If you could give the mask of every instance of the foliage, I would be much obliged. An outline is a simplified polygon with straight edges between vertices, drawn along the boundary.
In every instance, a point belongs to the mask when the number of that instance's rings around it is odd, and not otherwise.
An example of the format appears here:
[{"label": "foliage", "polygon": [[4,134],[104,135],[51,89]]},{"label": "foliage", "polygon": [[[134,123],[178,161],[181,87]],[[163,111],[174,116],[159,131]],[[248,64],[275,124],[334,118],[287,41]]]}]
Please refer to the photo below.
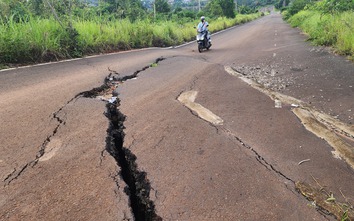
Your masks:
[{"label": "foliage", "polygon": [[336,49],[338,53],[349,56],[353,57],[354,53],[354,13],[351,11],[344,12],[333,15],[329,14],[324,14],[318,11],[306,10],[298,13],[289,19],[290,24],[294,27],[299,27],[305,32],[309,35],[309,39],[313,41],[315,44],[324,45],[331,45]]},{"label": "foliage", "polygon": [[0,0],[0,18],[1,20],[6,21],[10,20],[13,22],[20,22],[25,20],[29,17],[30,13],[26,7],[26,1],[24,0]]},{"label": "foliage", "polygon": [[281,8],[283,4],[288,4],[290,0],[236,0],[237,9],[237,13],[245,14],[249,14],[258,12],[259,9],[263,7],[273,5],[278,8]]},{"label": "foliage", "polygon": [[213,32],[225,29],[226,28],[234,26],[238,24],[242,24],[248,22],[257,18],[260,17],[260,13],[256,13],[254,14],[246,15],[242,15],[240,14],[236,15],[234,19],[229,19],[225,17],[220,17],[214,20],[212,20],[208,21],[210,25],[209,27],[209,31]]},{"label": "foliage", "polygon": [[322,0],[314,2],[310,2],[310,0],[294,0],[289,6],[288,10],[283,13],[283,17],[288,20],[293,27],[299,27],[309,35],[309,40],[312,40],[315,44],[333,46],[339,54],[349,55],[352,59],[354,55],[354,0]]},{"label": "foliage", "polygon": [[18,23],[12,20],[8,20],[6,24],[0,22],[0,29],[5,31],[0,32],[0,63],[19,63],[37,61],[46,61],[47,58],[52,59],[58,57],[66,57],[60,46],[60,41],[63,37],[63,33],[59,24],[53,20],[43,19],[36,18],[38,19],[32,19],[28,22],[24,23]]},{"label": "foliage", "polygon": [[225,17],[229,18],[233,18],[235,17],[235,13],[234,11],[235,5],[233,1],[234,0],[210,0],[206,6],[205,11],[213,17],[225,16]]},{"label": "foliage", "polygon": [[[75,19],[72,22],[72,29],[64,30],[54,18],[41,18],[37,17],[25,22],[18,23],[14,21],[6,23],[0,23],[0,29],[5,31],[0,32],[0,64],[4,64],[49,61],[97,53],[101,53],[138,48],[156,46],[162,47],[180,44],[191,40],[195,38],[196,31],[193,27],[200,21],[196,20],[182,24],[174,21],[161,21],[153,22],[148,19],[138,20],[131,22],[128,18],[121,20],[113,20],[103,17],[89,20]],[[214,19],[207,19],[210,25],[209,30],[213,32],[255,19],[260,15],[254,14],[252,15],[239,15],[232,19],[222,18]]]},{"label": "foliage", "polygon": [[295,14],[304,9],[306,5],[312,2],[311,0],[293,0],[289,5],[287,12],[288,10],[288,16],[291,16]]},{"label": "foliage", "polygon": [[239,5],[238,12],[241,14],[250,14],[255,12],[254,8],[252,8],[246,5],[241,5],[240,7]]},{"label": "foliage", "polygon": [[257,1],[253,0],[237,0],[237,5],[241,6],[241,5],[250,7],[251,8],[255,8],[263,6],[272,5],[273,5],[277,4],[279,0],[255,0]]},{"label": "foliage", "polygon": [[71,24],[65,29],[64,33],[63,31],[63,36],[60,40],[60,43],[61,49],[65,51],[66,55],[66,57],[71,57],[69,58],[76,57],[81,57],[82,55],[82,49],[79,43],[79,35],[78,31],[74,28],[73,28]]},{"label": "foliage", "polygon": [[294,0],[288,5],[286,16],[283,18],[287,19],[304,9],[318,11],[324,14],[329,13],[334,14],[332,13],[337,13],[347,11],[354,10],[354,0],[321,0],[317,1],[309,0]]},{"label": "foliage", "polygon": [[[143,3],[139,0],[102,0],[98,1],[76,0],[0,0],[0,63],[2,67],[12,63],[42,62],[82,56],[95,53],[100,53],[137,48],[155,46],[167,46],[179,44],[192,40],[195,36],[194,26],[198,23],[200,15],[209,15],[204,11],[199,12],[175,7],[173,12],[166,0],[147,0]],[[224,17],[234,17],[234,5],[232,0],[213,0],[215,19],[208,19],[211,31],[216,31],[253,19],[259,15],[238,16],[232,20]],[[155,3],[157,15],[153,14],[151,7]],[[175,3],[181,5],[187,4],[181,0]],[[222,15],[223,18],[216,18]]]},{"label": "foliage", "polygon": [[290,0],[277,0],[279,1],[275,2],[274,6],[282,11],[286,9],[288,8],[286,7],[290,4]]},{"label": "foliage", "polygon": [[223,11],[221,6],[218,1],[219,0],[211,0],[206,6],[205,8],[205,12],[212,17],[219,17],[223,16]]},{"label": "foliage", "polygon": [[224,16],[228,18],[235,18],[235,14],[234,9],[235,9],[235,5],[233,0],[219,0],[219,3],[222,9],[223,13]]},{"label": "foliage", "polygon": [[168,0],[155,0],[155,2],[156,12],[161,13],[167,13],[171,11],[171,8],[167,1]]},{"label": "foliage", "polygon": [[177,8],[181,8],[182,7],[184,3],[183,4],[183,0],[174,0],[173,4],[173,8],[176,9]]},{"label": "foliage", "polygon": [[316,2],[313,6],[312,6],[307,9],[319,11],[323,13],[331,13],[331,14],[339,12],[354,10],[354,0],[324,0]]}]

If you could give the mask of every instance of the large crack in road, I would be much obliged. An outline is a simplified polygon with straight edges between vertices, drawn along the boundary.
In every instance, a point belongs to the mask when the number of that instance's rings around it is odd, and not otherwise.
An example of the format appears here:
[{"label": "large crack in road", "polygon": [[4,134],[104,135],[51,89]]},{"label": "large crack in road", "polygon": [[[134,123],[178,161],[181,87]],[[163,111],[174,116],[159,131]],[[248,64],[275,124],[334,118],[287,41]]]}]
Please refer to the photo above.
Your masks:
[{"label": "large crack in road", "polygon": [[[138,77],[138,74],[155,65],[147,65],[131,74],[120,78],[117,72],[110,70],[111,72],[105,79],[103,84],[99,87],[86,91],[80,93],[68,101],[60,108],[52,114],[52,117],[57,123],[53,131],[43,142],[38,152],[33,160],[21,167],[21,169],[16,169],[4,179],[5,185],[9,185],[13,181],[17,179],[25,170],[36,165],[44,155],[47,147],[51,140],[57,133],[61,126],[65,126],[66,122],[60,115],[60,114],[66,106],[80,97],[91,98],[99,98],[106,101],[106,111],[105,115],[109,120],[109,126],[107,130],[106,145],[103,151],[107,151],[115,160],[121,171],[118,173],[127,185],[125,192],[129,197],[131,210],[134,216],[135,220],[145,220],[149,221],[162,220],[162,218],[156,214],[154,202],[150,198],[151,187],[146,171],[140,171],[136,162],[137,158],[128,148],[124,147],[124,139],[125,135],[124,130],[124,124],[126,117],[119,109],[120,105],[120,100],[115,90],[121,84],[131,79]],[[253,148],[247,144],[230,130],[222,126],[217,126],[211,123],[218,133],[221,131],[236,141],[249,150],[254,154],[257,161],[267,169],[290,182],[295,186],[295,181],[279,170],[277,169]],[[324,208],[318,207],[317,210],[322,214],[330,215]],[[198,78],[194,78],[190,89],[193,89]],[[156,64],[166,58],[159,58],[152,64]],[[116,100],[107,99],[107,97],[111,98],[115,96]],[[294,193],[290,188],[289,190]]]},{"label": "large crack in road", "polygon": [[[111,73],[104,79],[104,83],[100,87],[94,88],[88,91],[80,92],[67,102],[60,108],[52,114],[52,119],[56,120],[57,124],[54,128],[52,133],[48,135],[41,145],[34,159],[27,163],[19,169],[15,168],[11,173],[7,175],[3,181],[5,184],[4,186],[8,185],[19,177],[30,167],[34,167],[44,155],[48,144],[50,143],[52,138],[56,135],[60,127],[66,124],[65,119],[62,119],[59,115],[68,104],[81,97],[90,98],[95,98],[99,97],[107,102],[105,115],[109,120],[109,126],[107,130],[106,145],[105,149],[102,151],[107,151],[115,160],[120,169],[119,174],[126,184],[125,192],[129,197],[131,210],[136,221],[159,221],[163,219],[156,214],[154,202],[149,198],[151,187],[145,171],[140,171],[136,162],[137,157],[128,149],[124,147],[124,127],[125,115],[119,111],[120,101],[115,90],[119,85],[128,80],[136,78],[140,72],[156,65],[166,58],[160,57],[155,60],[155,62],[136,71],[133,74],[120,77],[118,73],[111,70]],[[112,98],[113,97],[117,98],[113,101],[109,101],[104,96]]]},{"label": "large crack in road", "polygon": [[156,214],[154,202],[150,198],[150,194],[151,186],[145,171],[140,171],[136,162],[137,158],[128,148],[124,147],[124,139],[125,135],[124,130],[124,123],[126,116],[119,111],[120,99],[116,97],[117,93],[115,91],[118,85],[126,81],[137,77],[139,73],[151,67],[166,58],[158,58],[152,65],[146,66],[130,75],[120,77],[112,76],[112,73],[105,78],[105,83],[100,87],[80,93],[83,97],[94,98],[104,95],[112,96],[116,98],[107,102],[106,107],[107,109],[105,115],[110,121],[107,131],[106,146],[106,150],[116,161],[121,170],[120,173],[121,177],[127,185],[125,192],[129,197],[131,210],[136,221],[159,221],[163,219]]},{"label": "large crack in road", "polygon": [[107,110],[106,118],[110,119],[110,125],[107,131],[108,135],[106,141],[106,150],[114,157],[121,169],[120,175],[128,186],[125,190],[129,197],[130,201],[130,205],[135,218],[135,220],[162,220],[162,218],[157,215],[155,211],[155,205],[149,198],[151,187],[145,171],[139,171],[136,161],[137,157],[128,149],[123,146],[124,140],[124,123],[126,116],[119,111],[119,99],[113,103],[106,104]]}]

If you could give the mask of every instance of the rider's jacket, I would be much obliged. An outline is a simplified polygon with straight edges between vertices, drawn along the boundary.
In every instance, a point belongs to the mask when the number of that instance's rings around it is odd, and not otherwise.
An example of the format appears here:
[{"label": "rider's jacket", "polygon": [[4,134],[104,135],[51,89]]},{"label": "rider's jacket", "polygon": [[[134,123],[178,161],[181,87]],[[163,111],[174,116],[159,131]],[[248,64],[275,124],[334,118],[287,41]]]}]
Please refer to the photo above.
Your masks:
[{"label": "rider's jacket", "polygon": [[197,28],[198,32],[201,32],[208,31],[207,25],[208,27],[208,22],[204,21],[205,22],[201,22],[199,23]]}]

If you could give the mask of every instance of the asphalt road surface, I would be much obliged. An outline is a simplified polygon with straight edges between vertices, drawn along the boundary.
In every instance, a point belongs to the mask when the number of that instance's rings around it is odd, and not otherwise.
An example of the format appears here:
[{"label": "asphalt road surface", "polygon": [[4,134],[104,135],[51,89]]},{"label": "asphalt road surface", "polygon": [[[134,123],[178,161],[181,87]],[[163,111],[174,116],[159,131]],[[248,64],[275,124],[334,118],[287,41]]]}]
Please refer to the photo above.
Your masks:
[{"label": "asphalt road surface", "polygon": [[294,29],[284,22],[279,14],[272,14],[252,22],[238,26],[212,36],[213,47],[208,51],[198,53],[196,43],[165,49],[156,48],[89,57],[81,59],[0,71],[0,176],[2,184],[0,188],[0,220],[260,220],[337,220],[348,214],[353,219],[354,191],[354,65],[343,57],[335,55],[327,48],[312,46],[298,29]]}]

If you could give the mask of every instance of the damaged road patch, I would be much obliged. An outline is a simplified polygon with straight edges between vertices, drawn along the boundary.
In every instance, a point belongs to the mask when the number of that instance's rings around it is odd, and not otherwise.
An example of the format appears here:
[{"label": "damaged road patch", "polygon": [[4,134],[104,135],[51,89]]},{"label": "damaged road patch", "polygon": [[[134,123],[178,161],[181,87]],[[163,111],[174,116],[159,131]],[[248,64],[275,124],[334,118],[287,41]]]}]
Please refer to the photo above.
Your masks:
[{"label": "damaged road patch", "polygon": [[350,138],[350,134],[346,139],[338,136],[339,132],[338,133],[333,129],[328,127],[323,123],[316,119],[311,112],[305,109],[295,108],[293,112],[301,121],[305,128],[317,136],[325,140],[332,146],[336,153],[342,158],[354,169],[354,152],[353,147],[345,140]]},{"label": "damaged road patch", "polygon": [[184,105],[193,112],[196,113],[197,116],[206,121],[213,124],[214,125],[221,125],[223,124],[223,120],[218,116],[213,113],[209,110],[199,104],[194,102],[198,93],[197,91],[186,91],[181,94],[177,99]]},{"label": "damaged road patch", "polygon": [[337,158],[337,154],[342,158],[354,169],[354,155],[352,143],[354,135],[353,127],[342,122],[324,113],[322,113],[304,102],[293,97],[289,96],[283,94],[264,87],[264,86],[250,79],[246,78],[240,73],[235,70],[231,67],[225,67],[225,71],[231,75],[239,78],[252,87],[257,90],[268,96],[273,100],[278,101],[285,104],[286,106],[291,107],[292,111],[300,120],[306,129],[314,134],[318,137],[325,140],[335,151],[334,157]]}]

